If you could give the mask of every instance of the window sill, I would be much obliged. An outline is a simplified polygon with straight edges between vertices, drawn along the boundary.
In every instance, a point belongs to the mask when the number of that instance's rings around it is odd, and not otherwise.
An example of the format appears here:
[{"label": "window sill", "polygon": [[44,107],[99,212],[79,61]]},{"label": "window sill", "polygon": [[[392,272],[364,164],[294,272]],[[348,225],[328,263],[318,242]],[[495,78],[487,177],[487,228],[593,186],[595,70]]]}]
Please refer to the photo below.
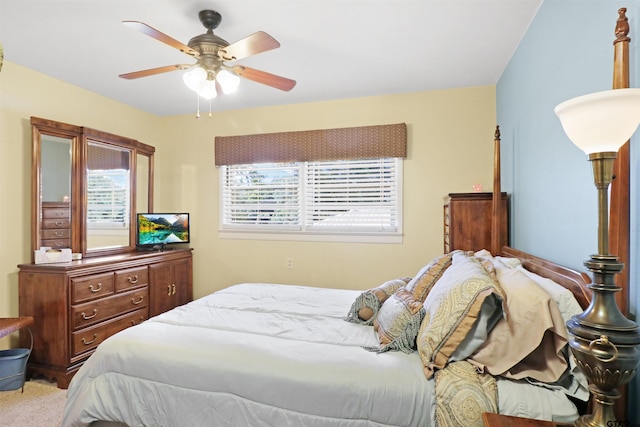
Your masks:
[{"label": "window sill", "polygon": [[335,233],[294,232],[280,231],[268,232],[262,231],[258,232],[254,231],[234,230],[218,230],[218,234],[221,239],[254,240],[293,241],[328,242],[355,243],[371,243],[394,244],[401,244],[404,236],[400,233]]}]

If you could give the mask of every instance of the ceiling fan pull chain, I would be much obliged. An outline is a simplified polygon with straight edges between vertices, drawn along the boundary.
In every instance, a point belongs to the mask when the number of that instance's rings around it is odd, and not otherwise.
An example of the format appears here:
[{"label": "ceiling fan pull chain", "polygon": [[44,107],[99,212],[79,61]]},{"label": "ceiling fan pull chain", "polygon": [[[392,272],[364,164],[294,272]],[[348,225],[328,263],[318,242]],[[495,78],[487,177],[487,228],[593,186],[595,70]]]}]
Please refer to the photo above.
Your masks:
[{"label": "ceiling fan pull chain", "polygon": [[213,100],[209,99],[209,117],[211,120],[212,116],[212,101]]},{"label": "ceiling fan pull chain", "polygon": [[200,98],[198,94],[196,92],[197,104],[197,109],[196,118],[199,119],[200,117],[200,107],[199,98]]}]

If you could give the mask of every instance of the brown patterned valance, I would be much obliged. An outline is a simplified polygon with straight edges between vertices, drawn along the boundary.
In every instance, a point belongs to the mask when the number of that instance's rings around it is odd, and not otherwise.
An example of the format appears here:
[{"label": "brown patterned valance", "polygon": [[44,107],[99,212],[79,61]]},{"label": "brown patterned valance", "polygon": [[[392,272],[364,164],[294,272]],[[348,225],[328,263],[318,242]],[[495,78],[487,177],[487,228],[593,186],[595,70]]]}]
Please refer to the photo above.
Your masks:
[{"label": "brown patterned valance", "polygon": [[123,149],[118,147],[96,144],[89,142],[87,148],[87,169],[92,170],[107,170],[118,169],[129,170],[129,151]]},{"label": "brown patterned valance", "polygon": [[239,164],[305,161],[321,161],[355,159],[397,157],[406,157],[407,128],[405,123],[381,125],[347,128],[300,131],[221,137],[215,137],[215,166]]}]

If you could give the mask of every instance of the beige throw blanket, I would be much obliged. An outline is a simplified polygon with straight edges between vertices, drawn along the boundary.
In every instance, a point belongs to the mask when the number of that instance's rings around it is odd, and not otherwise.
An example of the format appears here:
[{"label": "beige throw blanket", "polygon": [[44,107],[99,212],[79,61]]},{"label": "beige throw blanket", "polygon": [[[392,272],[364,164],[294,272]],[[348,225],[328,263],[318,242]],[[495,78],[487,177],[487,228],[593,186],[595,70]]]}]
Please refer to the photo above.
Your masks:
[{"label": "beige throw blanket", "polygon": [[559,307],[548,293],[520,270],[509,268],[496,259],[492,259],[499,282],[506,295],[506,316],[498,322],[490,333],[487,340],[468,360],[483,370],[492,374],[514,379],[532,378],[538,381],[549,383],[557,381],[569,366],[563,351],[568,341],[567,333]]}]

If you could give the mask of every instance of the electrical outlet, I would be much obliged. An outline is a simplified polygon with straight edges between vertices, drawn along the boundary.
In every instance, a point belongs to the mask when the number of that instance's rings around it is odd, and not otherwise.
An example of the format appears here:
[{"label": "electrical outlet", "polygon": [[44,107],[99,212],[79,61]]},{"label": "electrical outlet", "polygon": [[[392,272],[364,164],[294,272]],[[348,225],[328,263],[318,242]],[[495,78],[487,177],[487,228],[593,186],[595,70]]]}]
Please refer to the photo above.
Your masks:
[{"label": "electrical outlet", "polygon": [[294,267],[294,265],[293,258],[287,258],[286,263],[286,268],[289,269],[293,269]]}]

